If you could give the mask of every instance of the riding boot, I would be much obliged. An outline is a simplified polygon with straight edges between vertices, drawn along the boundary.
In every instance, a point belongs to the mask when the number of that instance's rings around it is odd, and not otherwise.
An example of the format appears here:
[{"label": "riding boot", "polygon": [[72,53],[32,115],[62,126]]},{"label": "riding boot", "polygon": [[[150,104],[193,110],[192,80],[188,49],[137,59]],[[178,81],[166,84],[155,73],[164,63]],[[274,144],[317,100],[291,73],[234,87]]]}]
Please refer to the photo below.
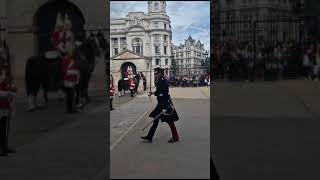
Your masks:
[{"label": "riding boot", "polygon": [[175,139],[173,140],[178,141],[179,140],[179,136],[178,135],[177,130],[174,123],[172,122],[168,122],[168,124],[171,130],[172,134],[172,139]]}]

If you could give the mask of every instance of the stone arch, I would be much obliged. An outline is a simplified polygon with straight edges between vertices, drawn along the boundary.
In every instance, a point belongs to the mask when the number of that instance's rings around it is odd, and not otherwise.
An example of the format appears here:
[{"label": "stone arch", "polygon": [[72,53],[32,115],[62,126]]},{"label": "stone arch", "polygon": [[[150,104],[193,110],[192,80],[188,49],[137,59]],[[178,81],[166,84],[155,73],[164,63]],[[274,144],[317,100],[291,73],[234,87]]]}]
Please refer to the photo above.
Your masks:
[{"label": "stone arch", "polygon": [[72,32],[77,36],[81,37],[85,37],[84,24],[85,26],[85,19],[83,14],[81,10],[73,3],[67,0],[51,0],[42,5],[36,12],[33,19],[34,26],[36,30],[36,38],[37,46],[36,48],[39,55],[41,55],[45,52],[53,49],[51,41],[51,36],[54,30],[56,22],[57,14],[60,13],[63,15],[68,14],[69,17],[72,24]]},{"label": "stone arch", "polygon": [[122,78],[127,78],[126,71],[127,73],[127,68],[130,66],[132,68],[133,72],[133,74],[136,74],[137,72],[137,68],[135,64],[131,62],[125,62],[121,65],[120,69],[121,73],[121,78],[124,79]]}]

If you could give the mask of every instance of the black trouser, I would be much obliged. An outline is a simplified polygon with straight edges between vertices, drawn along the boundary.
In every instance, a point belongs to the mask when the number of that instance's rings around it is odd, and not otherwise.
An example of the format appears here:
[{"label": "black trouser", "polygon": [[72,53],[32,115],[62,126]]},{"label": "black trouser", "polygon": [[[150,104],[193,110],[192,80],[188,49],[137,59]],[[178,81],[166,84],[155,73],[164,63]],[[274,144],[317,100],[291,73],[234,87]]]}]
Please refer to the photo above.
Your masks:
[{"label": "black trouser", "polygon": [[73,108],[75,92],[75,88],[73,88],[65,87],[66,99],[66,104],[67,112],[72,112],[74,109]]},{"label": "black trouser", "polygon": [[2,153],[6,154],[8,150],[8,122],[9,124],[8,119],[8,117],[4,116],[0,119],[0,148],[2,152]]},{"label": "black trouser", "polygon": [[113,98],[110,98],[110,110],[113,110]]},{"label": "black trouser", "polygon": [[[148,133],[147,137],[152,140],[153,137],[158,126],[159,122],[160,119],[156,119],[158,120],[154,120],[153,124]],[[172,137],[176,139],[180,139],[179,138],[174,122],[167,122],[170,128],[172,133]]]},{"label": "black trouser", "polygon": [[131,93],[131,97],[134,97],[134,89],[130,89]]}]

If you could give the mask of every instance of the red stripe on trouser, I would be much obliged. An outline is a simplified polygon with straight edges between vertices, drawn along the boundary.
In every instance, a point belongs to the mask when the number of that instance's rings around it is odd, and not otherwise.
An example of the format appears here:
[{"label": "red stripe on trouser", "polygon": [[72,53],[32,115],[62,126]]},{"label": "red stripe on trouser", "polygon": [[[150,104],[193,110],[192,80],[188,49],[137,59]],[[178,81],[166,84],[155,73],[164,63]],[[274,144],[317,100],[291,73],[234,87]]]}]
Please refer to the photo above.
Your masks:
[{"label": "red stripe on trouser", "polygon": [[179,138],[176,127],[175,126],[174,122],[168,122],[168,124],[171,130],[173,138],[178,139],[179,139]]}]

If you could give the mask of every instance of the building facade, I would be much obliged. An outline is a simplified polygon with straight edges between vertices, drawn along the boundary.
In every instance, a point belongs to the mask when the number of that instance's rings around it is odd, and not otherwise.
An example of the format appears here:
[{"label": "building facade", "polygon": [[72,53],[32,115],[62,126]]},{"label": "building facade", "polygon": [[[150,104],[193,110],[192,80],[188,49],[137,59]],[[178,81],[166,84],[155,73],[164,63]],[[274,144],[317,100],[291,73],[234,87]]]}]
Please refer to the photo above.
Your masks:
[{"label": "building facade", "polygon": [[180,74],[200,74],[204,72],[203,64],[206,57],[205,58],[205,53],[204,44],[200,42],[200,40],[196,41],[190,36],[185,40],[184,44],[180,44],[179,46],[173,46],[172,51],[173,51],[173,55],[176,63],[177,69],[177,73]]},{"label": "building facade", "polygon": [[[169,69],[171,65],[171,45],[172,35],[170,18],[166,13],[166,1],[148,1],[148,13],[140,12],[130,12],[123,18],[111,18],[110,25],[110,56],[111,60],[110,64],[111,72],[114,76],[115,82],[122,78],[126,78],[124,72],[127,71],[128,66],[134,69],[134,73],[142,72],[146,77],[148,82],[147,87],[151,83],[147,79],[152,78],[151,85],[153,85],[154,79],[154,68],[161,67],[166,69],[166,74],[169,74]],[[119,58],[120,55],[127,58]]]},{"label": "building facade", "polygon": [[[41,39],[45,36],[49,37],[54,30],[54,25],[56,21],[57,14],[62,11],[69,14],[73,25],[73,31],[77,31],[80,30],[87,33],[91,32],[102,31],[106,34],[107,26],[106,20],[108,16],[107,7],[107,3],[99,0],[91,0],[90,2],[85,0],[30,0],[26,1],[8,0],[0,0],[0,26],[6,29],[7,41],[9,48],[14,79],[15,79],[20,92],[24,92],[24,87],[25,67],[27,59],[32,56],[38,55],[40,50]],[[96,58],[96,67],[90,83],[90,90],[98,91],[105,93],[106,86],[105,85],[105,61],[104,54],[100,54],[102,55]],[[46,31],[39,31],[44,26],[49,27]],[[40,21],[45,23],[39,23]]]},{"label": "building facade", "polygon": [[292,4],[290,0],[217,0],[217,29],[215,37],[220,41],[240,40],[241,41],[253,39],[253,34],[255,34],[258,40],[286,41],[299,39],[299,32],[300,24],[294,14]]}]

